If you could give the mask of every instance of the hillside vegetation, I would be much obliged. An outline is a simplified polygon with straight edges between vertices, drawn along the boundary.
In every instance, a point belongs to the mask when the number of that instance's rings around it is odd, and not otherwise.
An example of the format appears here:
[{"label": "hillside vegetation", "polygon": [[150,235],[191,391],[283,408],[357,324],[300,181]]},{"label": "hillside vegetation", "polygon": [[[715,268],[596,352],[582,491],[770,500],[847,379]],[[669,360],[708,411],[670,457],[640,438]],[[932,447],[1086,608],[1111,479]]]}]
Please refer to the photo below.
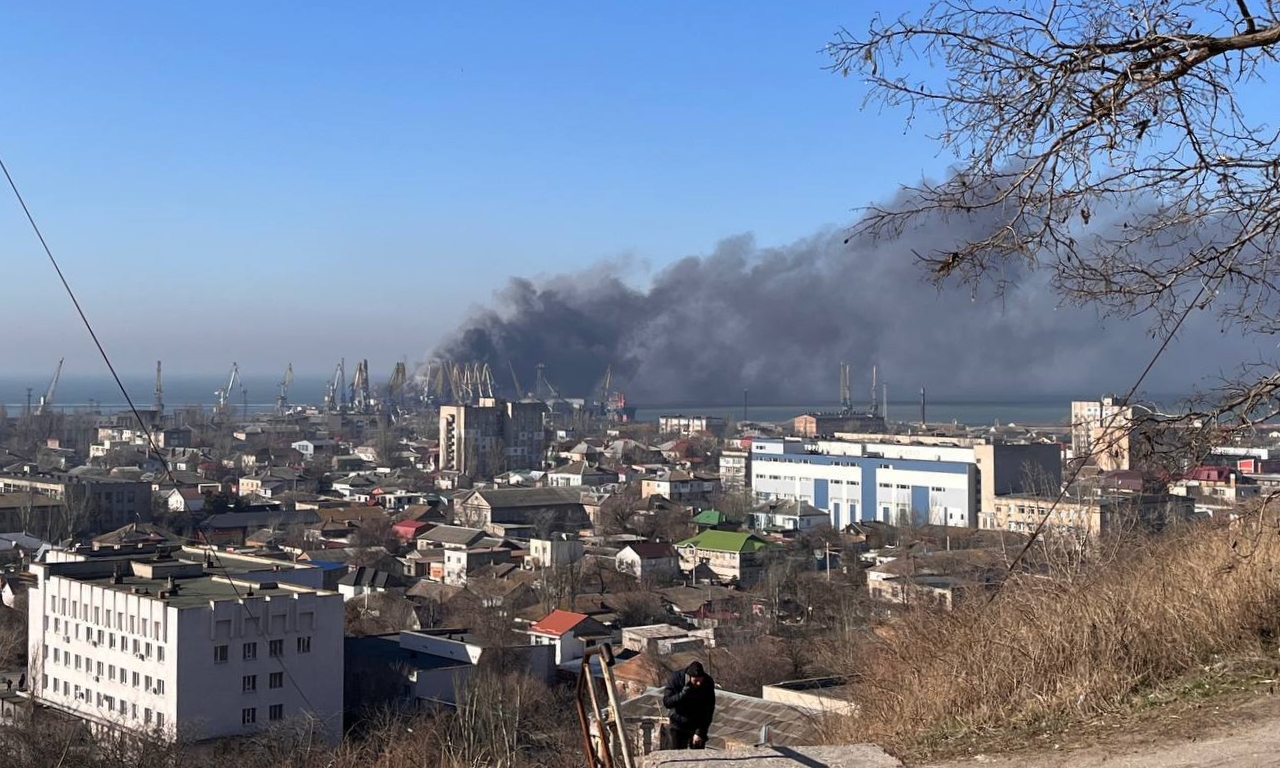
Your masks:
[{"label": "hillside vegetation", "polygon": [[849,647],[838,664],[855,679],[860,709],[856,715],[831,725],[830,737],[835,742],[873,741],[907,754],[954,751],[957,745],[1009,733],[1084,723],[1137,710],[1167,698],[1170,690],[1204,691],[1225,667],[1274,668],[1280,620],[1280,522],[1275,511],[1263,510],[1232,523],[1203,523],[1146,539],[1114,541],[1082,563],[1052,567],[1047,575],[1012,578],[993,599],[978,598],[948,614],[914,609],[888,623],[866,643]]}]

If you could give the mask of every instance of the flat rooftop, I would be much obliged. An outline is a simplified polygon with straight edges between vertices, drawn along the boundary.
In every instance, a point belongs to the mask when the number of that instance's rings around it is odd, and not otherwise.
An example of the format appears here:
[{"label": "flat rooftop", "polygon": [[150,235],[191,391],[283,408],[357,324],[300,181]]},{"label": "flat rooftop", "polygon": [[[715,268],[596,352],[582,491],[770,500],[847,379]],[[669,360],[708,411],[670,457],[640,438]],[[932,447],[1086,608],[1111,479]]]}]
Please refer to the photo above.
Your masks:
[{"label": "flat rooftop", "polygon": [[104,549],[55,553],[61,557],[51,562],[34,564],[33,568],[45,568],[48,575],[70,579],[112,590],[160,600],[179,609],[205,606],[211,601],[234,600],[249,597],[282,597],[326,591],[278,580],[292,571],[313,568],[307,565],[214,551],[196,547],[184,547],[180,549]]},{"label": "flat rooftop", "polygon": [[428,653],[414,651],[403,648],[400,644],[399,633],[358,637],[347,637],[344,642],[344,651],[348,658],[392,665],[403,665],[413,669],[424,670],[442,669],[471,666],[469,662]]},{"label": "flat rooftop", "polygon": [[121,592],[132,593],[145,590],[145,595],[159,599],[179,609],[204,606],[211,601],[234,600],[250,596],[286,597],[302,592],[311,592],[315,590],[272,582],[260,583],[253,585],[242,582],[236,583],[221,575],[206,574],[198,577],[174,578],[174,584],[178,587],[176,595],[168,590],[168,578],[146,578],[129,575],[121,577],[119,583],[115,583],[110,575],[99,578],[80,579],[82,582]]}]

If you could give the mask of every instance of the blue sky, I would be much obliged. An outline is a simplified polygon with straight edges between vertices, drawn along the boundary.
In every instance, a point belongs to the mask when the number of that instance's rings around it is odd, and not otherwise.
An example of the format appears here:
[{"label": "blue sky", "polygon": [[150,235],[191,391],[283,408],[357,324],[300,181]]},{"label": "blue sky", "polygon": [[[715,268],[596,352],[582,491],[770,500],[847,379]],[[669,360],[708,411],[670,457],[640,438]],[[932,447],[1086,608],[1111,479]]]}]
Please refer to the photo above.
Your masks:
[{"label": "blue sky", "polygon": [[[786,243],[851,217],[850,210],[946,165],[919,130],[904,137],[901,116],[861,112],[859,85],[824,71],[820,49],[839,25],[863,29],[872,10],[860,3],[242,3],[220,4],[70,2],[8,5],[0,14],[1,153],[15,176],[109,350],[123,367],[145,373],[162,357],[167,370],[222,374],[233,359],[250,372],[272,374],[290,359],[299,371],[329,371],[338,356],[367,357],[378,371],[402,356],[417,359],[508,278],[576,270],[603,259],[630,259],[637,278],[681,256],[709,251],[724,236],[753,231],[763,245]],[[68,374],[102,370],[12,198],[0,195],[0,241],[8,266],[0,349],[11,373],[48,371],[65,355]]]}]

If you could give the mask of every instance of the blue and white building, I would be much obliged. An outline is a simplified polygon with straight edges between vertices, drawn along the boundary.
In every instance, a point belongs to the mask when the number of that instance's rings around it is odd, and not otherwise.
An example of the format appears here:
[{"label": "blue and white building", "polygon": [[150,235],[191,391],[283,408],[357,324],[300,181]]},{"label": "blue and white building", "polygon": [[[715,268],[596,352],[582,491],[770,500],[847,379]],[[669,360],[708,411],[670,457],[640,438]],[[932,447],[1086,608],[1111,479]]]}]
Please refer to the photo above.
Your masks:
[{"label": "blue and white building", "polygon": [[1059,449],[1052,445],[993,444],[947,445],[916,443],[880,443],[788,438],[755,440],[752,444],[752,488],[756,501],[782,500],[804,501],[829,513],[833,527],[841,528],[853,522],[874,520],[898,525],[906,520],[919,524],[976,527],[983,503],[990,504],[996,495],[1020,492],[1034,479],[1052,485],[1060,479]]}]

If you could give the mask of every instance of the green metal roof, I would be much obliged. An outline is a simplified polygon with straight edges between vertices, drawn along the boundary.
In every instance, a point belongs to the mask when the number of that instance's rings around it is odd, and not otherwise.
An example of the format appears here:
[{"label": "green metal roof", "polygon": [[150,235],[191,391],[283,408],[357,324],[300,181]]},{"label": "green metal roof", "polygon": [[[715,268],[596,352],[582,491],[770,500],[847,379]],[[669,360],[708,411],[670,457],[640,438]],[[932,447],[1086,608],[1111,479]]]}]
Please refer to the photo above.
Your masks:
[{"label": "green metal roof", "polygon": [[699,549],[745,553],[753,553],[772,545],[768,542],[750,533],[729,531],[707,530],[678,543],[677,547],[695,546]]},{"label": "green metal roof", "polygon": [[707,509],[692,518],[693,523],[699,525],[718,525],[724,522],[729,518],[723,513],[714,509]]}]

